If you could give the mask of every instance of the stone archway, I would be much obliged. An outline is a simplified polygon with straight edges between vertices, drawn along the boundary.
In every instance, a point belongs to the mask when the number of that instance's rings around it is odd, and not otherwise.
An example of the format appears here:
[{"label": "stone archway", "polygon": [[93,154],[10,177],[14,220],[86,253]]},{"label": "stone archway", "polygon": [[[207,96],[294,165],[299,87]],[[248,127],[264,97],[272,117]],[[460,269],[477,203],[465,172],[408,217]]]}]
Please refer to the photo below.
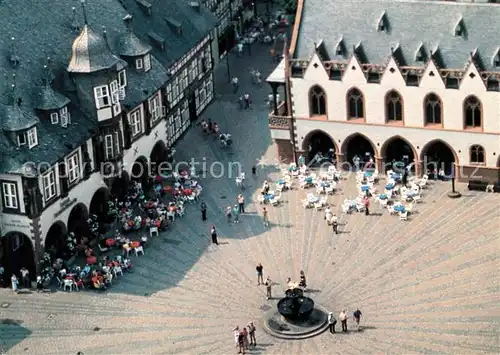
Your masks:
[{"label": "stone archway", "polygon": [[63,258],[65,249],[65,241],[67,237],[68,232],[65,224],[61,221],[57,221],[52,224],[47,233],[45,238],[44,245],[44,251],[50,253],[52,257]]},{"label": "stone archway", "polygon": [[446,142],[438,138],[427,143],[422,149],[420,159],[423,165],[424,173],[433,172],[437,172],[441,169],[443,169],[446,175],[454,175],[455,166],[459,166],[459,160],[457,155],[453,148]]},{"label": "stone archway", "polygon": [[109,198],[109,191],[106,187],[102,187],[95,191],[90,203],[89,208],[89,216],[95,215],[99,221],[106,222],[108,221],[109,217],[108,213],[109,209],[109,204],[108,206]]},{"label": "stone archway", "polygon": [[311,161],[315,157],[318,152],[324,155],[332,155],[333,159],[338,152],[338,148],[334,140],[330,135],[325,132],[321,130],[314,130],[309,132],[303,140],[302,146],[302,150],[306,152],[307,154],[308,161]]},{"label": "stone archway", "polygon": [[72,209],[68,218],[67,229],[69,233],[74,233],[77,240],[77,244],[79,244],[83,237],[90,239],[90,233],[88,225],[88,221],[89,215],[87,207],[82,203],[77,203]]},{"label": "stone archway", "polygon": [[378,156],[376,148],[372,141],[364,135],[360,133],[354,133],[346,138],[342,143],[341,152],[343,155],[346,162],[350,164],[353,162],[353,158],[358,155],[362,162],[366,162],[371,158],[375,161]]},{"label": "stone archway", "polygon": [[167,150],[165,142],[161,140],[157,141],[152,150],[150,154],[151,170],[154,174],[158,173],[158,170],[161,164],[165,162],[167,155]]},{"label": "stone archway", "polygon": [[132,167],[131,174],[131,178],[136,181],[143,183],[143,184],[147,182],[150,173],[149,172],[149,164],[148,160],[145,156],[141,156],[137,158]]},{"label": "stone archway", "polygon": [[36,279],[35,253],[32,242],[28,236],[20,232],[11,232],[0,239],[0,263],[4,268],[4,281],[8,284],[10,284],[10,279],[13,273],[20,279],[20,269],[24,267],[27,268],[30,273],[31,281]]},{"label": "stone archway", "polygon": [[417,160],[418,156],[415,149],[412,144],[402,137],[398,135],[399,136],[394,136],[385,141],[383,145],[380,150],[380,158],[382,159],[383,167],[384,172],[390,169],[397,171],[404,171],[405,167],[413,163]]},{"label": "stone archway", "polygon": [[123,201],[127,195],[129,189],[130,183],[130,175],[124,170],[122,170],[119,175],[113,178],[111,183],[110,192],[113,199],[118,199],[119,201]]}]

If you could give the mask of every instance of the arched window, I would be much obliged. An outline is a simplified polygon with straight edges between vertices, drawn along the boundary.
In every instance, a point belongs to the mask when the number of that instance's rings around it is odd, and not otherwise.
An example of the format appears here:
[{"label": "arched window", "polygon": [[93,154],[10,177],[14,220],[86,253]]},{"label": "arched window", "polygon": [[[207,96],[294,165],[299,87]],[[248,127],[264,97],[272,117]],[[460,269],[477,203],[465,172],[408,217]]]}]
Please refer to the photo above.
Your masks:
[{"label": "arched window", "polygon": [[474,96],[470,96],[464,100],[464,128],[471,128],[482,127],[482,109],[481,104],[478,98]]},{"label": "arched window", "polygon": [[321,87],[317,86],[315,86],[311,89],[310,94],[310,110],[311,116],[324,115],[326,115],[326,96],[324,91]]},{"label": "arched window", "polygon": [[395,91],[390,91],[386,97],[386,118],[387,122],[395,122],[403,120],[403,102],[401,96]]},{"label": "arched window", "polygon": [[347,95],[348,107],[348,115],[347,120],[364,118],[364,102],[362,93],[358,89],[354,88],[349,91]]},{"label": "arched window", "polygon": [[442,103],[439,97],[432,93],[426,96],[424,100],[424,106],[425,124],[442,124]]},{"label": "arched window", "polygon": [[470,163],[473,164],[481,164],[485,163],[485,152],[483,147],[479,145],[473,145],[470,149]]}]

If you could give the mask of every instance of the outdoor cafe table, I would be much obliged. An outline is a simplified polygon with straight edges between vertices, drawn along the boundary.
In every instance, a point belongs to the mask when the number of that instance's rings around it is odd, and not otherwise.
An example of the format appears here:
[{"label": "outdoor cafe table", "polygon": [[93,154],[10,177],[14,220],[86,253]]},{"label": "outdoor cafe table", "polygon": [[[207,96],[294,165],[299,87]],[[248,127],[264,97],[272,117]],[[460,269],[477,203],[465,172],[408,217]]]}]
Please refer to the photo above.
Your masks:
[{"label": "outdoor cafe table", "polygon": [[360,190],[361,188],[362,193],[363,192],[369,191],[369,186],[367,185],[361,185]]},{"label": "outdoor cafe table", "polygon": [[284,179],[280,179],[280,181],[279,179],[277,183],[280,185],[284,185],[286,183]]},{"label": "outdoor cafe table", "polygon": [[387,200],[388,198],[389,197],[385,194],[380,194],[379,197],[379,199],[383,200]]},{"label": "outdoor cafe table", "polygon": [[390,183],[386,185],[385,188],[386,190],[390,190],[394,189],[395,185],[394,183]]},{"label": "outdoor cafe table", "polygon": [[365,171],[364,173],[364,177],[372,177],[374,174],[374,172],[372,171]]},{"label": "outdoor cafe table", "polygon": [[306,183],[312,183],[313,182],[313,178],[311,177],[306,177],[305,180]]},{"label": "outdoor cafe table", "polygon": [[112,238],[107,238],[105,242],[106,246],[109,247],[114,246],[116,244],[116,240]]},{"label": "outdoor cafe table", "polygon": [[325,182],[321,182],[321,187],[330,187],[330,183],[323,181]]},{"label": "outdoor cafe table", "polygon": [[405,212],[405,208],[404,205],[396,205],[393,207],[395,211],[404,213]]},{"label": "outdoor cafe table", "polygon": [[275,196],[274,194],[265,194],[264,196],[264,200],[268,201],[272,200]]},{"label": "outdoor cafe table", "polygon": [[402,175],[397,173],[392,173],[391,176],[392,179],[396,181],[400,180],[402,179]]}]

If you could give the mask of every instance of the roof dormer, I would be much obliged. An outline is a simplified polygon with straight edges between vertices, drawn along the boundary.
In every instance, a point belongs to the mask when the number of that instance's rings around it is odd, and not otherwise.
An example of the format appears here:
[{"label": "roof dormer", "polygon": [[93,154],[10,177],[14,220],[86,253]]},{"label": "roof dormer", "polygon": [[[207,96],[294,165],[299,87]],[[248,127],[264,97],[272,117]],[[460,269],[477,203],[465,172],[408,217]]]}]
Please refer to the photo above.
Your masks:
[{"label": "roof dormer", "polygon": [[128,14],[123,19],[127,27],[127,31],[118,38],[117,43],[117,54],[124,57],[141,57],[151,52],[151,46],[141,41],[134,33],[132,27],[132,15]]},{"label": "roof dormer", "polygon": [[386,11],[384,11],[377,21],[377,30],[378,32],[382,32],[389,33],[390,28],[389,27],[389,23]]},{"label": "roof dormer", "polygon": [[467,33],[465,24],[464,20],[462,16],[461,15],[458,21],[455,25],[454,30],[454,36],[457,37],[461,37],[465,39],[467,38]]},{"label": "roof dormer", "polygon": [[345,42],[343,38],[342,36],[335,47],[335,55],[338,56],[346,57],[347,55],[347,50]]},{"label": "roof dormer", "polygon": [[426,51],[424,46],[422,42],[415,53],[415,61],[424,63],[427,62],[428,58],[427,51]]},{"label": "roof dormer", "polygon": [[494,67],[496,68],[500,68],[500,47],[498,48],[497,48],[496,52],[493,57],[493,61],[492,62]]}]

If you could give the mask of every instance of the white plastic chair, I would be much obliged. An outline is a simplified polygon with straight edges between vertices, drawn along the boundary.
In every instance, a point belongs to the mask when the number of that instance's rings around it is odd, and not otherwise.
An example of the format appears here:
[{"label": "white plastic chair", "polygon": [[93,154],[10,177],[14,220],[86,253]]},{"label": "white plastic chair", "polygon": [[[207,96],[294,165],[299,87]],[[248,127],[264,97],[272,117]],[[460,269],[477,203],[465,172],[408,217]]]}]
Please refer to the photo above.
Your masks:
[{"label": "white plastic chair", "polygon": [[271,199],[270,204],[271,202],[271,205],[275,206],[279,204],[280,202],[281,195],[280,197],[280,195],[276,195],[275,197]]},{"label": "white plastic chair", "polygon": [[66,280],[63,280],[63,289],[66,291],[67,288],[69,288],[69,291],[72,292],[73,286],[75,284],[73,280],[68,279],[64,279]]},{"label": "white plastic chair", "polygon": [[143,256],[144,254],[144,250],[142,246],[141,246],[134,248],[134,250],[136,257],[138,257],[140,252]]},{"label": "white plastic chair", "polygon": [[276,191],[281,192],[282,192],[285,185],[283,184],[277,184],[276,189]]},{"label": "white plastic chair", "polygon": [[414,195],[412,198],[413,202],[417,203],[421,202],[421,196],[419,195]]},{"label": "white plastic chair", "polygon": [[171,212],[167,212],[167,218],[171,219],[173,222],[175,219],[175,213]]},{"label": "white plastic chair", "polygon": [[158,228],[156,227],[150,227],[149,232],[151,238],[155,236],[158,236],[159,235]]},{"label": "white plastic chair", "polygon": [[407,221],[408,219],[408,212],[406,211],[404,212],[400,212],[399,214],[401,222],[402,221]]},{"label": "white plastic chair", "polygon": [[119,273],[122,277],[123,275],[123,271],[121,267],[119,266],[114,266],[113,269],[113,273],[115,277],[117,277]]}]

